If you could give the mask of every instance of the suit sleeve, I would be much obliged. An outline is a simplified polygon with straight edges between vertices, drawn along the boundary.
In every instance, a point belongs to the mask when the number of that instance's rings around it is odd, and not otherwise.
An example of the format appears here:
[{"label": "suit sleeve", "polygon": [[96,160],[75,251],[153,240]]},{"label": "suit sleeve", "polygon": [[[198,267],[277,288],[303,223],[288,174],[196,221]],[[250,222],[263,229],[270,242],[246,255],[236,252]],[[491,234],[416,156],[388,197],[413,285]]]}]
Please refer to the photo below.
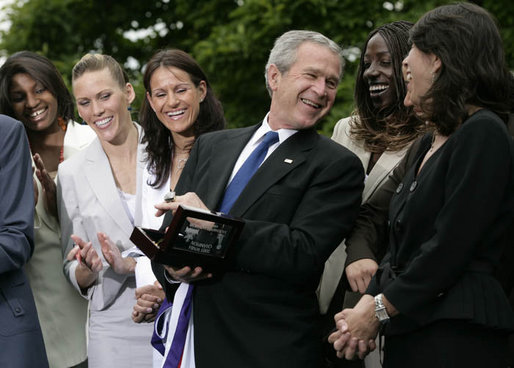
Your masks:
[{"label": "suit sleeve", "polygon": [[59,168],[59,174],[57,178],[57,194],[58,210],[61,229],[61,243],[63,254],[63,263],[64,273],[66,277],[77,290],[81,293],[81,289],[77,282],[75,275],[75,270],[78,264],[77,260],[68,261],[66,257],[73,247],[74,243],[70,236],[73,234],[77,235],[86,242],[89,241],[87,234],[83,227],[81,222],[80,211],[76,192],[73,181],[73,176],[66,167],[61,165]]},{"label": "suit sleeve", "polygon": [[[26,136],[23,126],[19,123],[11,124],[15,120],[8,119],[9,125],[1,123],[2,139],[0,143],[0,185],[1,191],[0,198],[0,274],[19,269],[27,262],[33,252],[33,227],[34,197],[30,153]],[[7,119],[2,116],[2,120]]]}]

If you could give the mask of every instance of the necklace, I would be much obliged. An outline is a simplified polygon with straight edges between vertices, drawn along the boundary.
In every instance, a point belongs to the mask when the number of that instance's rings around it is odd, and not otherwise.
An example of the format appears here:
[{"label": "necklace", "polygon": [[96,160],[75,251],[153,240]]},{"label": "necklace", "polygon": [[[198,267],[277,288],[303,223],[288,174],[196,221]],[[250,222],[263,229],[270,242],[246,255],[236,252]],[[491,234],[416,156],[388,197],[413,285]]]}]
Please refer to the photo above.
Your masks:
[{"label": "necklace", "polygon": [[432,153],[434,151],[436,138],[437,137],[437,133],[435,130],[433,133],[431,144],[431,148],[430,146],[429,152]]},{"label": "necklace", "polygon": [[175,171],[176,173],[184,168],[185,165],[188,159],[188,156],[187,156],[183,158],[179,158],[177,157],[176,167]]},{"label": "necklace", "polygon": [[172,151],[172,175],[171,182],[174,183],[178,182],[179,177],[181,172],[185,166],[189,156],[189,152],[183,152],[179,154],[174,153],[176,152],[174,148]]},{"label": "necklace", "polygon": [[432,139],[431,146],[428,152],[429,154],[433,154],[436,151],[447,141],[448,137],[440,134],[436,131],[435,132],[434,130]]}]

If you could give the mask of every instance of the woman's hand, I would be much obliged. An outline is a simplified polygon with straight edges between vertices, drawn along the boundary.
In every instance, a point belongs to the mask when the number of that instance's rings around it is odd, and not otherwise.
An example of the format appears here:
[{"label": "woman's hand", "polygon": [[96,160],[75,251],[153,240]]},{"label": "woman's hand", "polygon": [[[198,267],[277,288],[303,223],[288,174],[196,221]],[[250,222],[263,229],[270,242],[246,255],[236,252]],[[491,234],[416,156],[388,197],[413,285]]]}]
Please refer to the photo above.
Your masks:
[{"label": "woman's hand", "polygon": [[122,257],[121,253],[118,247],[111,240],[105,233],[99,232],[98,231],[97,236],[101,246],[102,253],[105,259],[110,266],[116,273],[121,274],[126,274],[133,273],[135,269],[136,263],[135,259],[132,257]]},{"label": "woman's hand", "polygon": [[56,193],[57,191],[55,182],[49,174],[45,168],[43,161],[37,152],[33,157],[36,168],[35,173],[42,186],[43,195],[45,208],[49,214],[57,218],[58,215],[57,210],[57,197]]},{"label": "woman's hand", "polygon": [[372,259],[363,258],[353,262],[348,265],[345,269],[346,276],[352,291],[357,292],[357,290],[360,294],[364,294],[373,276],[376,272],[378,268],[378,264]]},{"label": "woman's hand", "polygon": [[[34,199],[34,206],[36,206],[38,202],[39,196],[39,192],[38,187],[36,181],[36,180],[33,176],[33,181]],[[33,175],[35,171],[35,167],[33,165],[32,170]]]},{"label": "woman's hand", "polygon": [[132,316],[132,320],[137,323],[144,322],[151,322],[155,320],[157,313],[162,302],[164,300],[165,294],[159,282],[155,280],[154,284],[146,285],[136,289],[135,293],[136,299],[136,303],[133,308]]},{"label": "woman's hand", "polygon": [[78,284],[82,289],[86,289],[95,282],[98,277],[98,274],[103,268],[102,262],[96,251],[93,247],[91,242],[86,242],[78,236],[73,234],[71,237],[75,244],[71,251],[67,255],[66,259],[70,261],[77,260],[78,264],[75,272],[75,276]]},{"label": "woman's hand", "polygon": [[362,360],[368,353],[376,348],[374,341],[378,333],[380,324],[375,315],[375,308],[374,297],[365,294],[353,309],[346,309],[334,316],[338,330],[329,336],[329,342],[333,344],[339,358],[344,357],[347,359],[354,359],[356,356]]}]

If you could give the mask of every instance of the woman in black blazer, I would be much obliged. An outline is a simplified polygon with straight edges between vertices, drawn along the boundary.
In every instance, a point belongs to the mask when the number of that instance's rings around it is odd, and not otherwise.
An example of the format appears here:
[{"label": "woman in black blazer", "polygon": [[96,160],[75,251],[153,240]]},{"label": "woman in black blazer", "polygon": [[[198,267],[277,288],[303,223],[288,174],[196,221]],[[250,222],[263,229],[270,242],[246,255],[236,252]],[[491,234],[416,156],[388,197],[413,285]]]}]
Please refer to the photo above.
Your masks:
[{"label": "woman in black blazer", "polygon": [[506,349],[507,334],[514,329],[514,316],[499,282],[494,277],[508,229],[514,217],[514,146],[506,128],[505,121],[512,104],[513,78],[506,65],[500,37],[495,23],[486,11],[474,4],[458,3],[437,8],[425,14],[411,30],[412,49],[404,62],[404,76],[409,88],[404,104],[414,106],[415,111],[426,120],[433,122],[434,132],[421,139],[414,163],[393,195],[389,211],[389,250],[363,297],[354,309],[347,309],[336,315],[338,330],[329,337],[340,357],[363,357],[374,344],[369,340],[375,337],[381,326],[385,335],[384,367],[505,367],[503,356]]}]

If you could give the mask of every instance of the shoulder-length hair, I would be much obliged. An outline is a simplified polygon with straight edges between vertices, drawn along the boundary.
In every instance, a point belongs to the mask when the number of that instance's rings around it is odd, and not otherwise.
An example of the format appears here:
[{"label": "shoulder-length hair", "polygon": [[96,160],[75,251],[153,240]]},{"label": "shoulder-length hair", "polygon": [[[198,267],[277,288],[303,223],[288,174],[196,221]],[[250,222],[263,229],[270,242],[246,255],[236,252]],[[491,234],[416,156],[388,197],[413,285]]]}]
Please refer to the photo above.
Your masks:
[{"label": "shoulder-length hair", "polygon": [[26,74],[43,85],[56,98],[58,107],[58,116],[67,121],[74,118],[74,105],[72,97],[64,82],[60,73],[51,61],[44,56],[28,51],[21,51],[10,56],[0,68],[0,113],[15,117],[10,98],[10,92],[13,77],[17,74]]},{"label": "shoulder-length hair", "polygon": [[[355,139],[363,142],[365,149],[371,152],[381,153],[387,150],[394,151],[401,150],[420,134],[424,129],[424,124],[414,114],[411,108],[405,106],[403,102],[406,94],[406,89],[402,74],[402,62],[410,50],[409,31],[413,23],[406,21],[396,21],[379,27],[370,32],[363,48],[358,68],[354,96],[356,108],[354,117],[351,121],[351,128],[350,133]],[[367,46],[372,37],[378,34],[382,36],[390,53],[393,70],[392,82],[394,86],[395,93],[392,104],[378,109],[373,104],[369,91],[369,86],[364,80],[365,65],[364,58]]]},{"label": "shoulder-length hair", "polygon": [[421,99],[421,108],[442,135],[450,135],[468,116],[468,105],[474,105],[492,110],[506,121],[512,102],[513,78],[507,67],[501,37],[495,22],[490,14],[479,6],[469,3],[458,3],[439,7],[425,14],[411,30],[411,40],[420,51],[436,55],[441,61],[441,68],[429,90]]},{"label": "shoulder-length hair", "polygon": [[[225,125],[225,120],[221,103],[215,96],[207,77],[197,62],[186,52],[176,49],[160,50],[150,59],[146,65],[143,79],[145,90],[151,95],[150,81],[153,74],[159,67],[174,67],[187,72],[196,88],[203,79],[207,87],[206,95],[200,106],[198,117],[192,126],[195,138],[206,132],[223,129]],[[155,181],[151,185],[155,187],[160,187],[166,182],[170,172],[172,163],[173,139],[170,130],[160,122],[145,96],[139,114],[139,122],[146,132],[143,141],[147,143],[146,150],[151,171],[155,176]]]}]

